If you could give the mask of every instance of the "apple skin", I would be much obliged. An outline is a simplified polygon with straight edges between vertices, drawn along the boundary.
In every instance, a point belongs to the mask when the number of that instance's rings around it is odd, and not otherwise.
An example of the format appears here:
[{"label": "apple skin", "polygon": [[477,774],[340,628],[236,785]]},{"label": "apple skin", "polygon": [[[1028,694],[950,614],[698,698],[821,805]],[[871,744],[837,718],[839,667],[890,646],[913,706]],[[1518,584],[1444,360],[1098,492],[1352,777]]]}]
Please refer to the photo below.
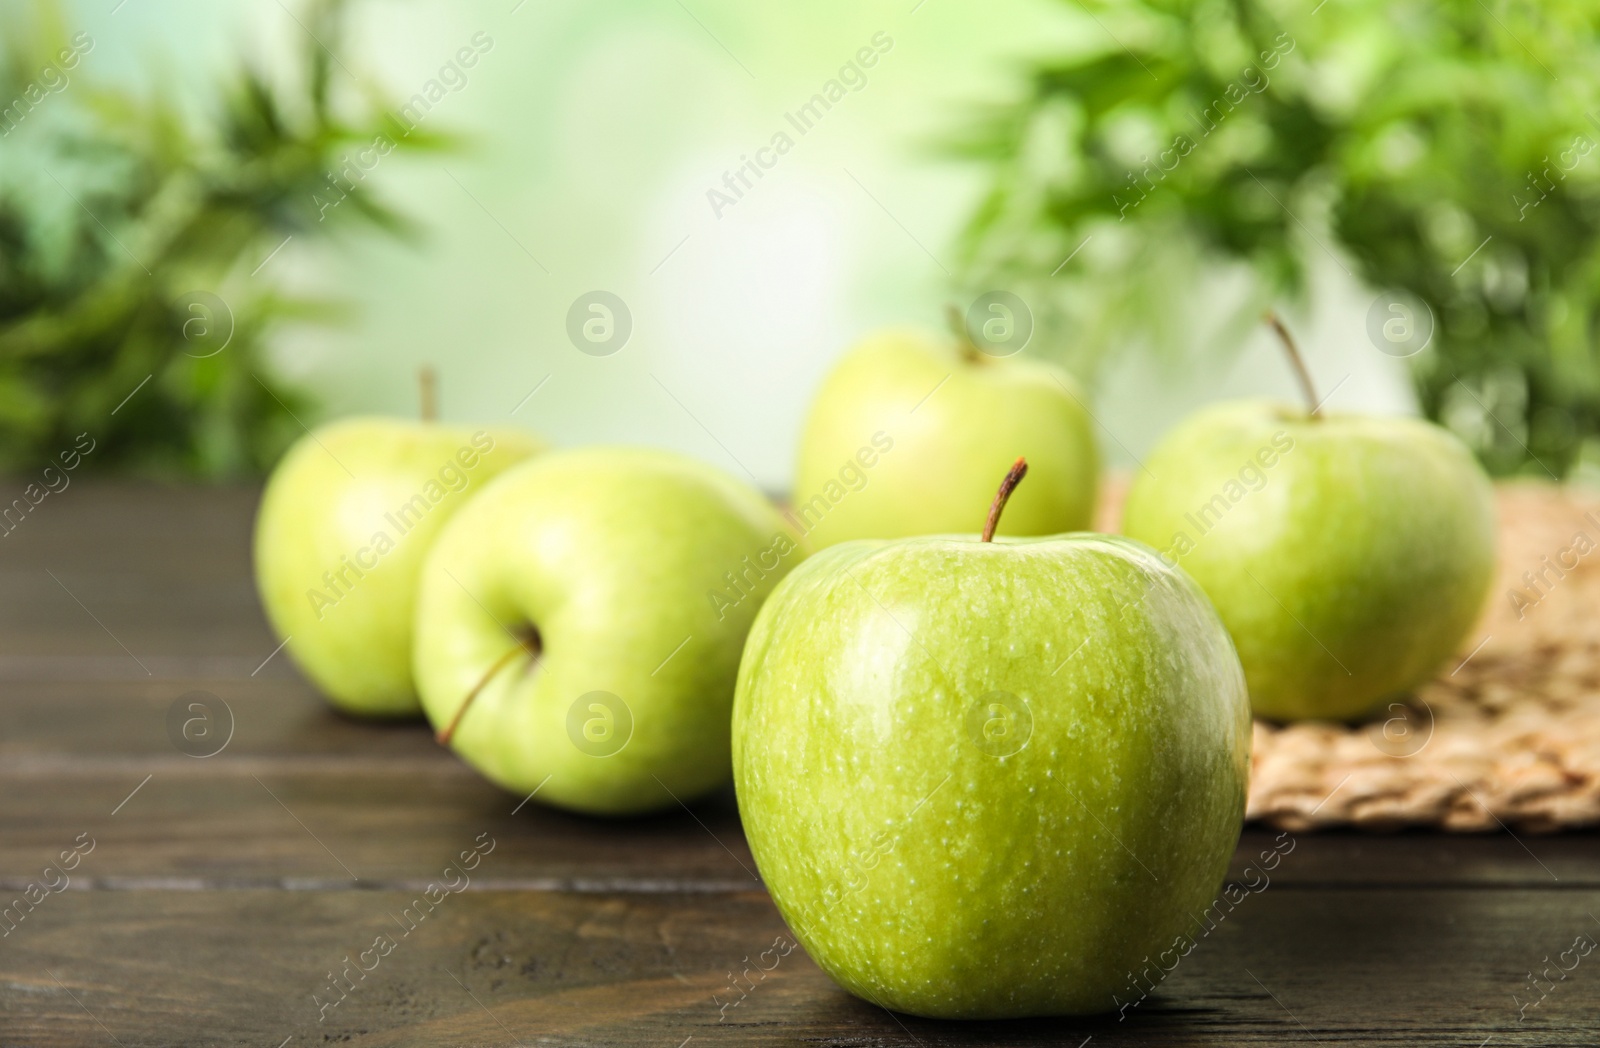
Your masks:
[{"label": "apple skin", "polygon": [[[254,543],[255,576],[262,604],[277,636],[291,638],[286,651],[334,705],[350,713],[380,717],[413,716],[421,712],[411,673],[411,635],[418,578],[425,553],[447,520],[499,472],[539,451],[543,444],[526,433],[507,429],[479,430],[380,418],[356,418],[333,423],[305,436],[290,449],[268,479],[256,519]],[[397,523],[388,519],[416,496],[440,493],[445,493],[422,514],[413,508]],[[390,538],[393,548],[379,556],[372,540],[381,531]],[[347,585],[330,586],[322,576],[343,571]],[[372,567],[348,569],[340,559],[358,557]],[[441,483],[440,470],[454,466]]]},{"label": "apple skin", "polygon": [[[972,538],[932,537],[838,545],[813,556],[782,582],[759,614],[747,645],[735,700],[733,753],[739,806],[754,858],[779,910],[815,962],[850,992],[888,1008],[933,1018],[998,1018],[1102,1012],[1128,996],[1127,979],[1195,926],[1223,879],[1243,821],[1251,723],[1242,673],[1225,630],[1196,585],[1145,547],[1117,536],[1075,535],[981,543]],[[986,704],[996,690],[1018,698],[1031,713],[1031,732]],[[979,739],[998,740],[1013,753],[993,757]]]},{"label": "apple skin", "polygon": [[[1492,485],[1468,449],[1448,431],[1422,420],[1333,414],[1313,420],[1301,409],[1255,400],[1214,405],[1178,425],[1149,458],[1129,488],[1121,530],[1169,555],[1201,584],[1233,636],[1257,714],[1274,719],[1352,719],[1426,681],[1459,646],[1481,611],[1494,567],[1496,534]],[[1222,499],[1201,519],[1198,512],[1220,494]],[[1240,472],[1252,461],[1257,469],[1242,481]]]},{"label": "apple skin", "polygon": [[954,341],[912,330],[892,329],[870,335],[850,350],[823,383],[804,424],[792,511],[817,549],[845,540],[980,531],[997,480],[1020,454],[1030,463],[1029,483],[1019,488],[1006,509],[1006,534],[1021,536],[1053,534],[1089,528],[1094,511],[1098,479],[1098,454],[1083,393],[1066,370],[1040,361],[959,351]]},{"label": "apple skin", "polygon": [[[506,633],[537,629],[541,653],[496,673],[460,719],[451,743],[457,753],[501,787],[551,805],[590,814],[624,815],[671,807],[722,786],[731,778],[729,729],[735,679],[745,637],[762,599],[806,552],[775,508],[760,493],[712,467],[670,452],[628,448],[586,448],[547,455],[506,473],[451,521],[425,564],[417,619],[416,674],[426,712],[437,729],[449,725],[470,692],[516,643]],[[575,707],[587,733],[593,693],[605,692],[625,702],[632,728],[618,751],[602,755],[582,749],[572,727]],[[746,593],[730,585],[729,572],[745,577]],[[595,732],[621,731],[619,714]]]}]

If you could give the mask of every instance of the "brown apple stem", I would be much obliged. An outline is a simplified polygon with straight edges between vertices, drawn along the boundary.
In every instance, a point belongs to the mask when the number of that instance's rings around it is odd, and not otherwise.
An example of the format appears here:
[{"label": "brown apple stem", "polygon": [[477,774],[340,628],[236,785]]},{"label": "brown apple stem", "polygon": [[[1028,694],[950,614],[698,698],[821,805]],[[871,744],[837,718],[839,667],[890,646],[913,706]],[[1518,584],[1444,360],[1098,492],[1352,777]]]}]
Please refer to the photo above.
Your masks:
[{"label": "brown apple stem", "polygon": [[1271,326],[1282,343],[1297,376],[1309,408],[1309,416],[1313,419],[1321,418],[1320,403],[1309,371],[1293,337],[1279,316],[1273,311],[1269,310],[1264,315],[1264,319]]},{"label": "brown apple stem", "polygon": [[1024,457],[1019,456],[1012,465],[1005,476],[990,507],[986,523],[980,541],[987,543],[992,541],[1001,515],[1012,493],[1026,474],[1028,467]]},{"label": "brown apple stem", "polygon": [[420,417],[423,422],[434,422],[437,418],[437,377],[434,368],[428,364],[419,368],[418,374],[420,401]]},{"label": "brown apple stem", "polygon": [[535,640],[530,638],[523,641],[496,660],[467,694],[447,725],[436,733],[436,741],[442,745],[448,745],[465,714],[477,696],[500,671],[520,653],[526,653],[537,657],[538,651]]},{"label": "brown apple stem", "polygon": [[982,355],[973,341],[967,328],[965,319],[959,308],[953,303],[947,303],[945,309],[947,323],[956,340],[962,359],[970,364],[981,361]]}]

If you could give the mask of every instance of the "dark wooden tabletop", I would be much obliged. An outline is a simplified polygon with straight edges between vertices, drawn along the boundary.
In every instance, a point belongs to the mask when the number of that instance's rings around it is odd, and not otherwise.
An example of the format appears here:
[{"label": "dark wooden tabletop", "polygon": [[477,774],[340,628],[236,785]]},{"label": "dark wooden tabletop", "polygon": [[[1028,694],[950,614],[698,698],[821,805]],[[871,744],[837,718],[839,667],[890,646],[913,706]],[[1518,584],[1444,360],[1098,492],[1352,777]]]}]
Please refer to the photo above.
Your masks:
[{"label": "dark wooden tabletop", "polygon": [[[256,492],[77,483],[40,505],[0,546],[0,1045],[279,1045],[332,1042],[392,1045],[1070,1045],[1304,1044],[1597,1045],[1600,1037],[1600,889],[1600,840],[1595,836],[1300,835],[1266,882],[1245,868],[1275,835],[1247,829],[1233,867],[1247,894],[1227,918],[1127,1016],[1000,1023],[941,1023],[894,1015],[844,994],[797,949],[764,974],[753,961],[786,930],[755,874],[730,794],[665,817],[611,823],[563,815],[500,793],[435,745],[423,724],[371,725],[335,716],[274,647],[249,580],[248,542]],[[169,709],[192,691],[214,696],[233,733],[219,754],[191,757],[168,734]],[[467,873],[449,865],[476,846],[483,858]]]}]

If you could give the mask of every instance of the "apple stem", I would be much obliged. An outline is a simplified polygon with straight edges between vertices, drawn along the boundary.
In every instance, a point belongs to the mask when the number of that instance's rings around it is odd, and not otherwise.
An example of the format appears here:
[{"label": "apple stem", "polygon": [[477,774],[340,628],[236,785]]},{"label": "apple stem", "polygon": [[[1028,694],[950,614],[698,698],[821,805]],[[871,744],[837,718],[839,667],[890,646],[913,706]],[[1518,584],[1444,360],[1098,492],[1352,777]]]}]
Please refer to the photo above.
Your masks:
[{"label": "apple stem", "polygon": [[467,711],[477,696],[500,671],[521,651],[536,657],[539,653],[537,636],[529,636],[497,659],[467,694],[447,725],[436,733],[436,741],[442,745],[448,745]]},{"label": "apple stem", "polygon": [[434,368],[429,365],[423,365],[418,372],[420,400],[420,417],[423,422],[434,422],[437,418],[437,377]]},{"label": "apple stem", "polygon": [[1276,312],[1269,310],[1264,315],[1264,319],[1273,329],[1283,345],[1294,369],[1309,407],[1309,417],[1313,419],[1321,419],[1320,403],[1308,368],[1292,335]]},{"label": "apple stem", "polygon": [[1019,456],[1012,465],[1003,479],[989,510],[987,519],[980,541],[987,543],[992,541],[1001,515],[1012,493],[1026,474],[1028,467],[1024,457]]},{"label": "apple stem", "polygon": [[965,318],[958,307],[953,303],[947,303],[945,309],[946,319],[950,330],[955,337],[962,359],[969,363],[981,363],[982,355],[974,343],[966,326]]}]

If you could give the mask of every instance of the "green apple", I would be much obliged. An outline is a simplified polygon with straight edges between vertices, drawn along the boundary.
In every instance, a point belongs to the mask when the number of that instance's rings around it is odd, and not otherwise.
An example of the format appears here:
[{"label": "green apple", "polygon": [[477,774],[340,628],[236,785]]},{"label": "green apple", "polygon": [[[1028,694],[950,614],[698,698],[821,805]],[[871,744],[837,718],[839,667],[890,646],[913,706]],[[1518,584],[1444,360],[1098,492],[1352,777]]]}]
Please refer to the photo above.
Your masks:
[{"label": "green apple", "polygon": [[1147,460],[1128,492],[1122,525],[1123,533],[1152,545],[1196,579],[1215,605],[1240,654],[1255,712],[1270,719],[1354,718],[1426,681],[1457,648],[1480,613],[1495,561],[1493,488],[1465,445],[1441,427],[1416,419],[1317,414],[1263,400],[1211,406],[1176,427]]},{"label": "green apple", "polygon": [[256,520],[254,548],[256,583],[270,623],[302,670],[335,705],[349,712],[377,716],[413,715],[421,711],[411,675],[411,635],[419,572],[425,554],[446,521],[496,474],[540,449],[540,443],[525,433],[501,429],[479,430],[378,418],[359,418],[334,423],[305,436],[291,448],[267,482]]},{"label": "green apple", "polygon": [[1196,585],[1147,548],[1124,538],[1082,533],[994,542],[950,536],[845,543],[818,553],[782,581],[756,619],[740,670],[734,712],[734,768],[740,813],[759,870],[783,916],[815,962],[849,991],[890,1009],[934,1018],[996,1018],[1101,1012],[1115,1007],[1129,976],[1192,934],[1224,876],[1242,824],[1248,774],[1250,719],[1242,674],[1225,629]]},{"label": "green apple", "polygon": [[812,406],[802,436],[791,516],[818,548],[854,538],[894,538],[933,533],[978,531],[997,476],[1020,454],[1030,461],[1030,481],[1007,510],[1008,533],[1041,536],[1089,527],[1097,491],[1098,455],[1084,396],[1070,375],[1055,365],[1023,358],[989,356],[961,338],[945,338],[910,330],[888,330],[871,335],[854,347],[827,377]]},{"label": "green apple", "polygon": [[759,493],[714,468],[674,454],[641,449],[591,448],[551,454],[509,471],[451,521],[426,560],[416,623],[415,672],[426,712],[443,740],[496,784],[556,806],[593,814],[630,814],[670,806],[724,785],[730,777],[729,718],[740,653],[758,606],[803,552],[783,518]]}]

